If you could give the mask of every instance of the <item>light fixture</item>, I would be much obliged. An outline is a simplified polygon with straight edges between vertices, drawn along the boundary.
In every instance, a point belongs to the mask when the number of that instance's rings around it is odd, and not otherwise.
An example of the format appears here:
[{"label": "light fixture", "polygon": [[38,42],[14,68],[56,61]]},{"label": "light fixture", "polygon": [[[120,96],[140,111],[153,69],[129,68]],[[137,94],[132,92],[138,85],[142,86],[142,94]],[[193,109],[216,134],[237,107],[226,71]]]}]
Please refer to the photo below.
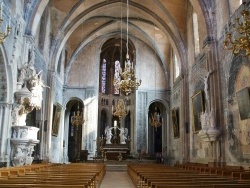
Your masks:
[{"label": "light fixture", "polygon": [[151,117],[150,118],[151,122],[151,126],[153,126],[157,131],[157,127],[160,127],[162,125],[161,116],[157,109],[157,107],[155,107],[155,109],[153,113],[151,113]]},{"label": "light fixture", "polygon": [[76,126],[78,129],[78,126],[82,125],[84,123],[83,114],[84,113],[79,110],[79,100],[78,102],[78,106],[77,111],[75,111],[73,112],[73,116],[71,116],[71,121],[72,125]]},{"label": "light fixture", "polygon": [[[6,26],[6,33],[4,32],[0,32],[0,44],[2,44],[9,35],[11,31],[10,22],[10,18],[9,21],[8,26]],[[0,27],[2,25],[3,21],[2,13],[3,11],[2,12],[3,2],[1,2],[0,13]]]},{"label": "light fixture", "polygon": [[112,105],[112,109],[113,115],[119,117],[119,121],[121,121],[122,117],[124,117],[128,114],[128,110],[126,108],[125,101],[122,99],[118,99],[118,101],[116,105],[115,104],[115,108],[114,110]]},{"label": "light fixture", "polygon": [[228,24],[226,29],[227,29],[226,33],[226,37],[223,43],[225,49],[230,50],[231,50],[234,55],[241,54],[239,55],[245,56],[249,56],[250,54],[250,24],[249,11],[248,11],[246,6],[246,2],[243,2],[243,9],[240,13],[240,17],[236,16],[235,21],[235,23]]},{"label": "light fixture", "polygon": [[135,76],[134,68],[133,66],[133,62],[131,63],[129,58],[128,39],[128,17],[129,5],[128,0],[127,1],[127,26],[126,24],[127,32],[127,41],[126,46],[127,50],[126,55],[125,66],[124,71],[122,71],[121,67],[119,72],[121,77],[121,79],[120,80],[116,79],[115,78],[113,83],[115,87],[115,88],[120,89],[124,91],[126,95],[129,95],[133,90],[137,90],[138,88],[141,84],[141,80],[137,81],[137,79]]}]

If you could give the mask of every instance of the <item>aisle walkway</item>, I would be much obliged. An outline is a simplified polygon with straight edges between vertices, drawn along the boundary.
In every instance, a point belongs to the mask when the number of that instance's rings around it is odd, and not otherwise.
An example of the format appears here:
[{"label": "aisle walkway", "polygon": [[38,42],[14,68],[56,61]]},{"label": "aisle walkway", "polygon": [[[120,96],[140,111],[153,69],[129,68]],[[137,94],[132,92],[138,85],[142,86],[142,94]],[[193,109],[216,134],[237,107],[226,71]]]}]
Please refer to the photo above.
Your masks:
[{"label": "aisle walkway", "polygon": [[126,171],[107,171],[105,176],[101,184],[100,188],[135,188],[135,187],[132,181],[128,175]]}]

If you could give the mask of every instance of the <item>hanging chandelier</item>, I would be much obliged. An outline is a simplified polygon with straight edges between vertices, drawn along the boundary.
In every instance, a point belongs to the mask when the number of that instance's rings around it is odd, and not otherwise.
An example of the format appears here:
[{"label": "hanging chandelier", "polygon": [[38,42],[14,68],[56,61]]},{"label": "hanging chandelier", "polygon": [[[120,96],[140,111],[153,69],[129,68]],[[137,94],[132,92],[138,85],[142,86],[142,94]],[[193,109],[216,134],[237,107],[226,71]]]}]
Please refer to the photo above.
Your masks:
[{"label": "hanging chandelier", "polygon": [[71,121],[72,125],[76,126],[78,129],[78,126],[82,125],[84,123],[83,114],[84,113],[79,110],[79,100],[78,102],[78,106],[77,111],[75,111],[73,112],[73,116],[71,116]]},{"label": "hanging chandelier", "polygon": [[[10,22],[10,18],[9,21],[8,26],[6,26],[6,32],[1,32],[0,30],[0,44],[2,44],[9,35],[11,31]],[[1,2],[0,13],[0,26],[1,26],[3,22],[2,13],[3,2]]]},{"label": "hanging chandelier", "polygon": [[156,107],[155,106],[155,111],[152,113],[151,114],[150,121],[151,119],[151,126],[153,126],[157,131],[157,127],[160,127],[162,125],[161,116],[159,112],[158,112]]},{"label": "hanging chandelier", "polygon": [[129,55],[127,53],[126,57],[127,56],[126,58],[124,71],[123,72],[120,68],[120,72],[121,80],[115,79],[114,82],[114,86],[118,89],[120,89],[124,91],[126,95],[129,95],[133,90],[137,90],[138,88],[141,84],[141,80],[137,81],[137,77],[136,79],[133,66],[133,62],[132,65],[129,59]]},{"label": "hanging chandelier", "polygon": [[120,122],[123,116],[124,117],[128,114],[128,110],[126,108],[125,101],[123,99],[119,99],[116,105],[115,104],[115,108],[114,110],[112,105],[112,109],[113,115],[119,117]]},{"label": "hanging chandelier", "polygon": [[239,55],[248,56],[250,55],[250,24],[249,11],[248,11],[246,6],[246,2],[243,2],[243,9],[240,14],[240,17],[236,16],[235,21],[236,22],[227,25],[226,37],[223,43],[225,49],[230,50],[231,50],[234,55],[241,54]]},{"label": "hanging chandelier", "polygon": [[125,92],[126,95],[128,95],[133,92],[133,91],[138,89],[138,88],[141,84],[141,80],[137,81],[137,79],[135,76],[135,71],[133,66],[133,62],[131,63],[129,58],[128,45],[128,13],[129,7],[128,0],[127,1],[127,37],[127,41],[126,45],[127,51],[126,56],[124,72],[120,67],[119,73],[121,77],[121,79],[114,79],[114,83],[113,81],[114,86],[116,89],[120,89]]}]

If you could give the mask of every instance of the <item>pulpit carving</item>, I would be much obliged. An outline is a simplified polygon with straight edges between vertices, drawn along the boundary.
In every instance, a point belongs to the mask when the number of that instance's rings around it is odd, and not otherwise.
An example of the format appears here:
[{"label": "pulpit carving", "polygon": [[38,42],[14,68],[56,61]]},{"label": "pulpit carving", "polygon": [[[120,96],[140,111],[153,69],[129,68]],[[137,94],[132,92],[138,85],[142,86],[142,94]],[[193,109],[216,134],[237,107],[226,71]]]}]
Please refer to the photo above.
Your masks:
[{"label": "pulpit carving", "polygon": [[13,104],[12,115],[13,122],[12,131],[12,136],[11,140],[12,152],[11,159],[13,166],[17,166],[28,165],[32,164],[33,160],[32,154],[34,150],[34,146],[40,141],[37,138],[37,133],[40,129],[36,127],[26,126],[26,120],[27,114],[31,112],[35,108],[40,109],[42,105],[42,97],[43,87],[48,87],[43,84],[41,73],[42,71],[36,74],[34,67],[34,60],[31,54],[33,51],[31,50],[28,64],[27,64],[19,70],[19,74],[17,80],[17,86],[18,90],[15,93],[15,101],[17,101]]}]

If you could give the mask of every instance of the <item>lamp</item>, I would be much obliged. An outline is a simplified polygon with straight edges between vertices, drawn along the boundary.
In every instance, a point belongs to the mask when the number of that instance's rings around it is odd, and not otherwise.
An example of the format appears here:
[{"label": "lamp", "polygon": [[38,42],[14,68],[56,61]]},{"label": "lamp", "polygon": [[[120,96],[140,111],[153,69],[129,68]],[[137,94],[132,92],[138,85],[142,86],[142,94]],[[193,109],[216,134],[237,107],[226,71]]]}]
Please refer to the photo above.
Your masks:
[{"label": "lamp", "polygon": [[[10,18],[9,21],[8,26],[6,26],[6,33],[4,32],[0,32],[0,44],[2,44],[5,40],[7,37],[8,36],[9,36],[11,30],[10,23]],[[1,2],[0,13],[0,27],[3,22],[2,13],[3,2]]]},{"label": "lamp", "polygon": [[160,127],[162,124],[161,120],[161,116],[159,112],[157,111],[157,107],[155,107],[155,111],[152,113],[151,114],[151,119],[150,117],[151,121],[151,126],[153,126],[157,131],[157,127]]},{"label": "lamp", "polygon": [[235,55],[239,54],[244,56],[244,53],[247,57],[248,56],[250,55],[250,23],[249,12],[246,7],[246,2],[243,2],[243,9],[240,13],[240,18],[237,16],[236,15],[235,22],[236,23],[229,24],[227,27],[226,37],[223,43],[225,49],[230,50],[231,50],[234,55]]},{"label": "lamp", "polygon": [[128,45],[128,15],[129,7],[128,0],[127,1],[127,26],[126,24],[127,32],[127,41],[126,45],[127,51],[126,55],[125,66],[124,71],[122,71],[121,67],[119,73],[121,76],[121,80],[117,79],[114,79],[113,85],[114,83],[115,88],[120,89],[124,91],[126,95],[129,95],[133,90],[137,90],[138,88],[141,84],[141,80],[137,81],[137,79],[135,76],[133,64],[133,62],[131,63],[129,58]]},{"label": "lamp", "polygon": [[113,115],[119,117],[120,122],[121,120],[121,118],[127,115],[128,111],[127,109],[126,111],[126,106],[124,100],[122,99],[118,99],[118,101],[116,105],[115,106],[115,111],[113,111],[113,105],[112,108]]},{"label": "lamp", "polygon": [[84,113],[79,110],[79,100],[78,102],[78,106],[77,111],[75,111],[73,112],[73,116],[71,117],[71,121],[72,125],[76,126],[78,129],[78,126],[83,124],[84,123],[83,114]]}]

